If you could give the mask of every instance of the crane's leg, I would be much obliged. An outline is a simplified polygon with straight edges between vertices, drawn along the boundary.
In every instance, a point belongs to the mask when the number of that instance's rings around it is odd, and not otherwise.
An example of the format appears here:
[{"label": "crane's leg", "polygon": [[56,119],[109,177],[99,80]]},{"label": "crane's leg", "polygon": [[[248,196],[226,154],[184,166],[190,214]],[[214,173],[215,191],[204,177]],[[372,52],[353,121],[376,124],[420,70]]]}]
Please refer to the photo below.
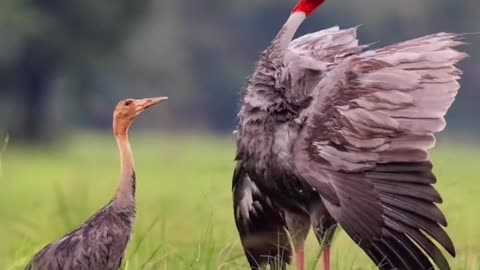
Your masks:
[{"label": "crane's leg", "polygon": [[328,228],[322,231],[318,230],[318,227],[315,228],[315,234],[319,242],[323,247],[322,258],[323,256],[323,270],[330,270],[331,268],[331,245],[333,238],[337,226],[338,225],[334,224]]},{"label": "crane's leg", "polygon": [[320,245],[323,246],[323,270],[330,270],[331,262],[331,246],[334,235],[336,230],[337,224],[333,217],[329,213],[321,200],[317,200],[319,201],[312,202],[310,206],[311,221],[314,232]]},{"label": "crane's leg", "polygon": [[304,246],[302,247],[300,247],[299,250],[296,250],[296,258],[297,270],[305,270],[305,261]]},{"label": "crane's leg", "polygon": [[330,245],[326,246],[325,245],[323,252],[323,270],[330,270],[331,263],[330,262]]},{"label": "crane's leg", "polygon": [[297,270],[306,270],[305,255],[305,240],[311,227],[310,221],[310,217],[308,215],[301,213],[294,213],[289,211],[285,211],[286,222],[290,235],[295,253],[295,255]]}]

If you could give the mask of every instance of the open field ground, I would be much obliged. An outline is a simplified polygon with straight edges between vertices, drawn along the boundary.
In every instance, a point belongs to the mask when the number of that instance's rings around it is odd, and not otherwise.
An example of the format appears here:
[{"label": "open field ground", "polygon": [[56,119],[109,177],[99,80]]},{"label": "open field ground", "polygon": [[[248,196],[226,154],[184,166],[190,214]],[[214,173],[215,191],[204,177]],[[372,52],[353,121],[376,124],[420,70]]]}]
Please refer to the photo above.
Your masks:
[{"label": "open field ground", "polygon": [[[123,269],[166,269],[170,270],[199,269],[248,269],[241,249],[233,219],[231,197],[231,177],[234,164],[234,143],[232,138],[204,136],[157,136],[138,133],[133,129],[131,133],[131,140],[136,162],[137,180],[138,217],[132,242]],[[11,270],[22,269],[32,255],[50,241],[59,237],[76,227],[109,201],[117,186],[119,167],[116,145],[111,135],[94,135],[89,133],[76,135],[70,140],[50,148],[21,148],[11,145],[4,154],[2,163],[3,171],[0,181],[0,269]],[[445,202],[441,207],[446,213],[449,223],[448,231],[457,245],[457,258],[451,262],[454,269],[480,270],[480,173],[480,147],[451,142],[445,139],[439,141],[438,148],[432,155],[439,182],[437,186],[443,196]],[[365,255],[341,232],[333,243],[334,270],[359,269],[374,269]],[[311,263],[318,254],[319,250],[311,236],[308,251],[310,269],[314,269]]]}]

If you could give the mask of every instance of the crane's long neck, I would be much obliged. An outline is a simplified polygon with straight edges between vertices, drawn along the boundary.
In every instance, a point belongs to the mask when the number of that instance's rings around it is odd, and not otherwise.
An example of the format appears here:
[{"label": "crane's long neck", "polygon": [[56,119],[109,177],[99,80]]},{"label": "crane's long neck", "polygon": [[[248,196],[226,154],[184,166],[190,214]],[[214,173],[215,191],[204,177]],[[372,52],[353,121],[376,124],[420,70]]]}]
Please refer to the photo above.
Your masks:
[{"label": "crane's long neck", "polygon": [[284,56],[289,44],[292,40],[295,33],[298,29],[301,24],[306,18],[314,13],[317,8],[323,4],[326,0],[299,0],[298,4],[294,9],[291,15],[287,21],[277,37],[280,45],[280,54],[282,57]]},{"label": "crane's long neck", "polygon": [[284,56],[287,49],[295,34],[302,23],[307,17],[305,13],[303,12],[293,12],[277,36],[278,43],[279,45],[280,55]]},{"label": "crane's long neck", "polygon": [[136,181],[133,157],[131,147],[128,138],[128,131],[126,131],[116,135],[116,137],[120,155],[121,168],[121,172],[120,183],[114,200],[116,204],[120,206],[127,207],[134,205],[135,201],[135,197]]}]

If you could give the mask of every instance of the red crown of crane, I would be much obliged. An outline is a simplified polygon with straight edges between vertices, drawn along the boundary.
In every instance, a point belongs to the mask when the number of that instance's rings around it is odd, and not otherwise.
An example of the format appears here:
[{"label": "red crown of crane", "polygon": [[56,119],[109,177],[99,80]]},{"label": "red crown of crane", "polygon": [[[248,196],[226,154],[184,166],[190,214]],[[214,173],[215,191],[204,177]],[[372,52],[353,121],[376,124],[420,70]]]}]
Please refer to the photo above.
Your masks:
[{"label": "red crown of crane", "polygon": [[300,0],[300,1],[294,9],[293,12],[303,12],[308,16],[312,14],[317,8],[325,2],[325,0]]}]

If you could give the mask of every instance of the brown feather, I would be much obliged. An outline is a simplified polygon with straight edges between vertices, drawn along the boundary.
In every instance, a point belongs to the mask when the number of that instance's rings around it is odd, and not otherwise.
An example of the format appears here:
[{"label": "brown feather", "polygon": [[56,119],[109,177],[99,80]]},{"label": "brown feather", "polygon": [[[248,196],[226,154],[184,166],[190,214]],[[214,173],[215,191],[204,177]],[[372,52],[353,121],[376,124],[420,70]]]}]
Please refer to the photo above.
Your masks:
[{"label": "brown feather", "polygon": [[[442,270],[450,268],[438,248],[422,233],[428,234],[451,254],[455,255],[453,243],[441,226],[448,225],[445,217],[435,204],[443,202],[440,195],[431,184],[436,182],[427,151],[435,146],[434,133],[441,131],[447,126],[444,117],[454,100],[459,88],[458,80],[462,73],[454,66],[468,55],[453,49],[462,43],[459,35],[440,33],[352,56],[335,66],[318,84],[312,93],[313,100],[308,108],[302,112],[299,119],[307,119],[294,148],[296,158],[305,153],[310,156],[294,160],[300,174],[306,176],[304,172],[316,169],[325,171],[303,178],[314,187],[320,183],[334,187],[333,191],[319,190],[328,210],[344,229],[366,252],[376,263],[387,262],[379,269],[430,269],[431,265],[417,246],[422,248]],[[331,204],[327,197],[338,197],[340,204]]]}]

